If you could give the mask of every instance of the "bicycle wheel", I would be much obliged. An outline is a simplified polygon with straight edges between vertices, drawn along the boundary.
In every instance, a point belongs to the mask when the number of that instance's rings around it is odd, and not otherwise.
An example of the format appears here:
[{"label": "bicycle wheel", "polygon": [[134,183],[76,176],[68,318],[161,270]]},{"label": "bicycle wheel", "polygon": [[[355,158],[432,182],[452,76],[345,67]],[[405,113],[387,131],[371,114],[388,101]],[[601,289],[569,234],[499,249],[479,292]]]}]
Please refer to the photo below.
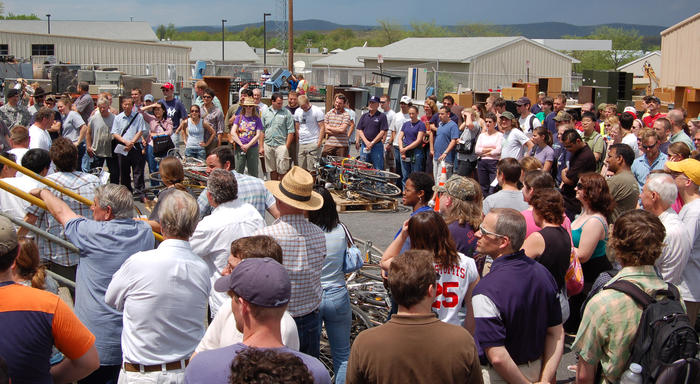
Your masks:
[{"label": "bicycle wheel", "polygon": [[363,180],[352,187],[359,193],[367,196],[374,197],[382,199],[391,198],[401,195],[401,190],[395,185],[391,183],[382,181],[370,180]]},{"label": "bicycle wheel", "polygon": [[398,174],[387,171],[372,169],[358,169],[357,171],[360,175],[370,177],[382,179],[387,180],[397,180],[402,177]]},{"label": "bicycle wheel", "polygon": [[371,168],[373,164],[362,161],[356,158],[346,158],[335,156],[327,156],[328,162],[333,165],[339,168],[344,169],[360,169]]}]

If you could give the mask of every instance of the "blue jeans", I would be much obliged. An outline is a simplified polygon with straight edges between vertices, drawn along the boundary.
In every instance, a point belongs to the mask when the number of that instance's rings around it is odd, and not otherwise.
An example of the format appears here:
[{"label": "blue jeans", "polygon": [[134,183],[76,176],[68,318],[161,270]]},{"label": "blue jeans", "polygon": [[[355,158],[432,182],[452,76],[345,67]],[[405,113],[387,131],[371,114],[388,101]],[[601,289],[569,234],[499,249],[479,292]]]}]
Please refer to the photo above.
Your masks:
[{"label": "blue jeans", "polygon": [[370,153],[365,153],[365,146],[364,141],[361,145],[361,160],[373,164],[374,168],[380,170],[384,170],[384,150],[383,146],[381,142],[376,144],[372,146]]},{"label": "blue jeans", "polygon": [[423,153],[422,148],[416,148],[406,153],[413,152],[410,156],[407,155],[407,159],[411,161],[404,161],[404,159],[401,159],[399,153],[399,158],[401,161],[401,165],[402,181],[404,188],[407,179],[411,173],[423,171]]},{"label": "blue jeans", "polygon": [[[394,159],[396,171],[399,175],[400,176],[402,176],[402,165],[399,148],[398,146],[392,146],[394,154]],[[402,190],[403,190],[403,183],[404,185],[403,178],[396,181],[397,186]]]},{"label": "blue jeans", "polygon": [[185,156],[188,157],[193,157],[201,160],[205,160],[206,158],[206,151],[204,147],[186,147],[185,150]]},{"label": "blue jeans", "polygon": [[[153,151],[153,146],[148,144],[147,149],[147,161],[149,169],[150,174],[158,172],[159,168],[159,164],[156,160]],[[149,174],[149,178],[151,187],[157,187],[160,183],[150,178]]]},{"label": "blue jeans", "polygon": [[299,351],[308,355],[318,358],[320,354],[321,319],[320,309],[316,309],[310,313],[299,317],[294,317],[298,332],[300,347]]},{"label": "blue jeans", "polygon": [[336,375],[336,383],[338,383],[339,370],[341,365],[348,360],[350,352],[350,335],[352,319],[352,313],[349,296],[347,289],[344,285],[343,287],[330,287],[323,290],[322,302],[320,306],[321,318],[325,325],[330,345],[334,371]]},{"label": "blue jeans", "polygon": [[90,171],[90,167],[92,159],[91,159],[87,153],[86,149],[86,145],[85,141],[83,141],[77,146],[78,152],[78,157],[80,160],[80,168],[83,172],[87,173]]}]

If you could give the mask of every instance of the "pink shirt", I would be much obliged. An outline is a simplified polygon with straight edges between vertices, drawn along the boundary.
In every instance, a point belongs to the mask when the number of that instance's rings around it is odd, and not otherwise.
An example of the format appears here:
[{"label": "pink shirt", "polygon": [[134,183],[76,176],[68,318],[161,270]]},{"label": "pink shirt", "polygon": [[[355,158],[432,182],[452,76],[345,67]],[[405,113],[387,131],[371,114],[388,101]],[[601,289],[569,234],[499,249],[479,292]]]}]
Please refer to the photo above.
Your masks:
[{"label": "pink shirt", "polygon": [[[479,136],[476,143],[475,149],[475,153],[483,159],[499,160],[500,158],[503,133],[498,131],[491,135],[488,135],[485,130]],[[492,149],[488,155],[481,155],[484,149],[488,149]]]},{"label": "pink shirt", "polygon": [[[520,212],[524,217],[526,221],[527,226],[526,233],[526,238],[530,236],[533,233],[542,229],[536,225],[533,216],[533,212],[531,208]],[[564,215],[564,221],[561,226],[566,229],[571,237],[571,222],[569,218]]]}]

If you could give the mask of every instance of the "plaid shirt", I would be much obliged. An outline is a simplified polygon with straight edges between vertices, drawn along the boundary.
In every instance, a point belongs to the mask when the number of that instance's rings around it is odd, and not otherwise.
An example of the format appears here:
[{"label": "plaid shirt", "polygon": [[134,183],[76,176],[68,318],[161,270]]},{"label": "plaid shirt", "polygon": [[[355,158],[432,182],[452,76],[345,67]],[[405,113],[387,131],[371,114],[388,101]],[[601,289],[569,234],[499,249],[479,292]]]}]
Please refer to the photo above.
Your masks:
[{"label": "plaid shirt", "polygon": [[[612,290],[601,290],[588,303],[583,314],[581,323],[574,343],[571,348],[575,352],[588,363],[595,366],[599,361],[603,369],[602,373],[607,382],[617,382],[627,367],[627,362],[631,354],[631,347],[638,328],[642,312],[642,308],[624,293]],[[613,278],[606,285],[618,280],[623,279],[634,283],[645,291],[650,294],[655,290],[667,288],[666,284],[656,273],[653,266],[640,266],[636,267],[625,267]]]},{"label": "plaid shirt", "polygon": [[[48,175],[46,178],[90,200],[94,200],[94,193],[96,188],[100,185],[100,181],[96,176],[81,172],[76,171],[72,172],[58,172]],[[79,255],[59,245],[49,241],[40,236],[36,236],[39,250],[39,255],[42,260],[49,260],[63,266],[73,266],[78,264],[79,259]],[[64,228],[50,213],[32,204],[26,212],[37,217],[36,226],[54,235],[67,240],[64,234]],[[86,217],[92,217],[92,215],[90,207],[79,202],[52,189],[52,193],[66,202],[72,211],[81,216]]]},{"label": "plaid shirt", "polygon": [[[350,120],[350,116],[348,112],[344,111],[339,114],[334,108],[326,113],[324,123],[326,127],[338,128],[345,124],[349,126]],[[338,134],[326,132],[328,135],[325,145],[335,147],[347,147],[349,142],[346,129],[345,133]]]},{"label": "plaid shirt", "polygon": [[[264,219],[266,210],[277,202],[269,190],[265,186],[263,181],[259,178],[239,173],[234,170],[231,171],[236,179],[238,189],[237,200],[253,205]],[[213,210],[208,201],[205,188],[199,196],[197,201],[199,206],[200,214],[200,219],[211,214]]]},{"label": "plaid shirt", "polygon": [[322,297],[321,280],[321,272],[326,252],[326,242],[324,232],[318,227],[310,222],[301,214],[295,215],[286,215],[277,220],[271,225],[256,231],[255,235],[267,235],[273,237],[281,247],[283,252],[283,263],[290,277],[292,289],[290,302],[287,310],[294,317],[303,316],[317,309],[320,305]]}]

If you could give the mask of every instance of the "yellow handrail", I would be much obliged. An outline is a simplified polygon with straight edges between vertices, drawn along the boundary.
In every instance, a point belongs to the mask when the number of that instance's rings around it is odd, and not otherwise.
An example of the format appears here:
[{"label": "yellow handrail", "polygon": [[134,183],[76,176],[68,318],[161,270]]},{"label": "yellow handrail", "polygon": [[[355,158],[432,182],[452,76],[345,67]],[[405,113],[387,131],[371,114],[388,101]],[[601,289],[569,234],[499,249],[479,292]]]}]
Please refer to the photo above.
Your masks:
[{"label": "yellow handrail", "polygon": [[[43,177],[5,157],[0,154],[0,163],[15,169],[21,173],[34,179],[88,206],[92,206],[94,202],[48,179]],[[1,188],[37,206],[46,210],[48,209],[44,201],[30,194],[20,190],[15,187],[0,180],[0,188]],[[161,234],[153,231],[155,239],[162,242],[164,239]]]},{"label": "yellow handrail", "polygon": [[74,199],[88,206],[94,205],[92,201],[48,179],[41,176],[26,168],[3,156],[0,156],[0,161],[3,165],[8,166],[15,169],[23,174],[32,178]]}]

